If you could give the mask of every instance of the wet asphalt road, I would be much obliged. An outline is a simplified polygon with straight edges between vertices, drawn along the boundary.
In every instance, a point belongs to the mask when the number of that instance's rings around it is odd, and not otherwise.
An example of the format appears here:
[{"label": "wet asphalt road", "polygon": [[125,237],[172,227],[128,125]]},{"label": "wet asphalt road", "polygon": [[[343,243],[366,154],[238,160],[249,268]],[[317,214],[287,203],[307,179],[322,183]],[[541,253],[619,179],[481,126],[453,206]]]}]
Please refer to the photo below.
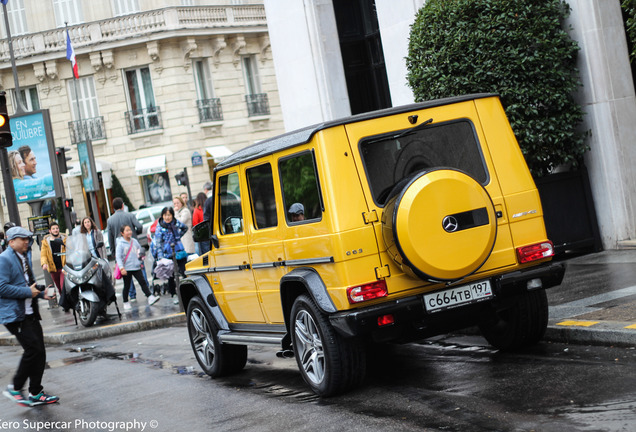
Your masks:
[{"label": "wet asphalt road", "polygon": [[[48,347],[49,365],[44,378],[45,389],[62,397],[60,404],[29,409],[16,406],[4,398],[0,402],[0,430],[13,430],[5,426],[17,421],[22,430],[32,430],[39,425],[48,426],[38,430],[127,430],[112,422],[130,422],[131,430],[172,431],[398,431],[424,430],[465,431],[633,431],[636,426],[636,349],[543,343],[522,353],[502,354],[487,346],[484,340],[476,336],[443,337],[403,346],[381,346],[372,351],[369,377],[362,388],[342,396],[322,400],[308,391],[299,374],[294,360],[278,359],[271,348],[250,347],[248,364],[243,372],[233,377],[213,380],[202,374],[191,352],[185,326],[181,326],[120,336],[69,346]],[[18,347],[4,347],[0,352],[0,383],[9,381],[20,354]]]}]

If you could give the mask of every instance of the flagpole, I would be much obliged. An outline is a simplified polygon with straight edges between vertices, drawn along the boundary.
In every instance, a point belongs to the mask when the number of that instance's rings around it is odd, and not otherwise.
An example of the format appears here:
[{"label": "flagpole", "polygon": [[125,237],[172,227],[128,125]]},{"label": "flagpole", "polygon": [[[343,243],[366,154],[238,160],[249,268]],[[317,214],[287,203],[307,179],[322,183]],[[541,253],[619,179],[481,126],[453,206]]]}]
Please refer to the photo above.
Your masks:
[{"label": "flagpole", "polygon": [[[84,128],[81,111],[81,106],[79,100],[79,96],[77,84],[78,79],[73,70],[73,78],[75,98],[77,108],[77,112],[79,135],[79,142],[84,141],[86,145],[89,167],[93,183],[93,191],[86,190],[90,203],[93,215],[93,220],[97,223],[100,228],[105,228],[102,226],[96,197],[99,187],[99,179],[97,173],[96,167],[90,135],[88,132],[88,128]],[[68,32],[68,23],[65,21],[65,29],[70,44],[70,36]],[[79,150],[78,152],[78,159],[79,157]]]}]

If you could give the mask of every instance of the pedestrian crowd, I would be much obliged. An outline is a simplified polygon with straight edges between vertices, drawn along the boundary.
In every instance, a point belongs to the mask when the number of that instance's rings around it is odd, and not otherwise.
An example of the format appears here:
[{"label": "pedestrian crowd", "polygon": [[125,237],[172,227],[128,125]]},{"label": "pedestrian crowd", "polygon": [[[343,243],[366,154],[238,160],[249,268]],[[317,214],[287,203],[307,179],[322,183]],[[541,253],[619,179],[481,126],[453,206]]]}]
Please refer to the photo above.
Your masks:
[{"label": "pedestrian crowd", "polygon": [[[58,402],[59,398],[43,392],[42,380],[46,364],[46,353],[37,299],[56,300],[58,295],[63,297],[65,256],[68,236],[60,230],[60,225],[54,221],[48,226],[48,233],[40,239],[40,261],[44,275],[45,285],[37,285],[32,269],[31,248],[36,236],[26,229],[9,222],[0,233],[0,299],[0,321],[16,338],[24,350],[17,370],[12,381],[3,392],[5,396],[19,405],[28,407]],[[124,311],[131,310],[130,302],[136,300],[136,291],[132,279],[136,280],[150,305],[159,301],[161,295],[169,294],[177,305],[176,289],[179,277],[185,277],[185,265],[189,257],[203,254],[209,250],[209,244],[194,242],[192,228],[209,217],[212,201],[212,182],[206,182],[202,191],[190,202],[186,193],[173,197],[172,205],[162,209],[161,214],[149,230],[149,249],[153,258],[150,283],[144,264],[146,252],[137,239],[144,228],[134,215],[128,212],[122,198],[115,198],[112,203],[114,213],[107,219],[108,239],[117,270],[123,280],[123,301]],[[72,231],[72,236],[80,235],[85,236],[92,257],[109,259],[103,234],[92,218],[87,216]],[[20,175],[25,164],[15,157],[16,172]],[[28,380],[28,396],[23,392]]]}]

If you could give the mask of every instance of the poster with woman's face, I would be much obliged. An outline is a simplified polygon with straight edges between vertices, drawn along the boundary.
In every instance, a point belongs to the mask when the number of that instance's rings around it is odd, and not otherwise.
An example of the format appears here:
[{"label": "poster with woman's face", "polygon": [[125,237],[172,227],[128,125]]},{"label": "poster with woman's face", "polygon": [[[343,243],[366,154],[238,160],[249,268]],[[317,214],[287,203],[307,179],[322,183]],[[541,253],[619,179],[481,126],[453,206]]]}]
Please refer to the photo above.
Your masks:
[{"label": "poster with woman's face", "polygon": [[149,175],[143,177],[143,181],[146,189],[146,195],[150,203],[153,204],[168,202],[172,200],[171,190],[169,182],[169,176],[167,172],[162,172]]},{"label": "poster with woman's face", "polygon": [[45,129],[43,113],[35,113],[10,119],[13,141],[13,145],[7,149],[10,168],[18,203],[50,198],[55,196],[55,187],[52,174],[51,163]]}]

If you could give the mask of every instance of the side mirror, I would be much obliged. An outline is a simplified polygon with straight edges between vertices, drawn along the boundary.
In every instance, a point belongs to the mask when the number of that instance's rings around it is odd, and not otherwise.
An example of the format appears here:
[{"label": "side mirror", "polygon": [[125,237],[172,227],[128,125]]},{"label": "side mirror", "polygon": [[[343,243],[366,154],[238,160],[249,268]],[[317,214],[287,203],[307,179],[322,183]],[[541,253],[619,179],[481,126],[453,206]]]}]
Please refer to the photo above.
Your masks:
[{"label": "side mirror", "polygon": [[193,238],[195,242],[209,241],[211,236],[211,228],[209,219],[204,221],[196,225],[192,228]]},{"label": "side mirror", "polygon": [[204,221],[196,225],[192,228],[193,238],[195,242],[199,242],[210,241],[213,247],[219,249],[219,243],[217,235],[211,235],[211,225],[209,220],[204,220]]}]

